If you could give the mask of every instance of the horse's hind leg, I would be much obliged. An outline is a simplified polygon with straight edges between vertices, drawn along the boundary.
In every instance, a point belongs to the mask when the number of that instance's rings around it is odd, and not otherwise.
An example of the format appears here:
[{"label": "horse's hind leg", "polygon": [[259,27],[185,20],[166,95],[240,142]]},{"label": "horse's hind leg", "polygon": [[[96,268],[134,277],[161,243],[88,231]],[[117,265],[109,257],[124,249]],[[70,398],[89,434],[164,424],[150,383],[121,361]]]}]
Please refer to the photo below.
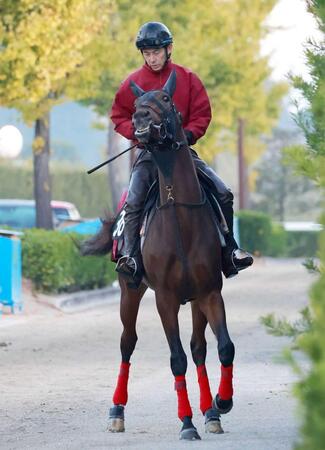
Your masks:
[{"label": "horse's hind leg", "polygon": [[124,408],[128,399],[128,383],[130,363],[130,359],[135,347],[137,340],[136,327],[136,323],[140,302],[147,288],[143,283],[138,289],[129,289],[124,279],[120,278],[121,294],[120,311],[120,315],[123,326],[123,331],[121,336],[120,347],[122,359],[116,387],[113,396],[113,406],[109,412],[109,423],[108,430],[114,432],[119,432],[124,431]]},{"label": "horse's hind leg", "polygon": [[207,349],[207,345],[205,337],[205,331],[207,324],[207,319],[200,309],[197,301],[191,302],[193,330],[191,340],[191,347],[192,357],[197,369],[197,374],[200,392],[200,409],[205,418],[205,428],[206,432],[222,434],[223,432],[220,421],[220,415],[216,409],[212,407],[212,398],[207,371],[205,364]]},{"label": "horse's hind leg", "polygon": [[180,439],[193,440],[201,439],[197,431],[192,422],[192,411],[188,397],[186,383],[185,375],[187,368],[187,358],[181,343],[179,332],[178,315],[180,304],[178,299],[170,293],[166,293],[156,292],[157,307],[164,329],[171,353],[171,369],[175,379],[175,389],[177,393],[178,401],[178,417],[183,423],[180,435]]},{"label": "horse's hind leg", "polygon": [[199,305],[201,310],[206,317],[210,325],[212,330],[216,337],[218,342],[218,353],[221,364],[221,377],[218,392],[213,402],[213,404],[220,414],[228,413],[232,409],[233,403],[232,397],[233,393],[232,375],[233,373],[233,363],[235,351],[234,345],[231,340],[228,332],[223,299],[220,292],[215,291],[205,298],[199,300]]}]

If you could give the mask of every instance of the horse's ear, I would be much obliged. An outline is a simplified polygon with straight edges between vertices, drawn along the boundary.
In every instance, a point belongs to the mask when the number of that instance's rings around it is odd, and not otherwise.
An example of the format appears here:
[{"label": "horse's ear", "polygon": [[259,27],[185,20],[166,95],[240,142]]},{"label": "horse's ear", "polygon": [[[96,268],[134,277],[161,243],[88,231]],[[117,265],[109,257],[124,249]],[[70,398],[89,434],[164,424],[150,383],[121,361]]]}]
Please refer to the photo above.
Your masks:
[{"label": "horse's ear", "polygon": [[172,97],[175,91],[176,87],[176,72],[174,68],[170,75],[163,88],[163,91],[167,92],[170,96],[171,97]]},{"label": "horse's ear", "polygon": [[145,92],[142,88],[140,88],[132,79],[130,82],[130,86],[132,91],[136,97],[138,97],[142,96]]}]

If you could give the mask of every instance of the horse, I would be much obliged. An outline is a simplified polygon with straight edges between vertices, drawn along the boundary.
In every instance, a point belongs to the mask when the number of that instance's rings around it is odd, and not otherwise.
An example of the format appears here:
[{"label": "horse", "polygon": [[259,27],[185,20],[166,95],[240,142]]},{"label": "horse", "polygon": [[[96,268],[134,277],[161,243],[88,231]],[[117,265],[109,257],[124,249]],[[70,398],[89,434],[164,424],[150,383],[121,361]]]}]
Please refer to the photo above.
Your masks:
[{"label": "horse", "polygon": [[[148,286],[154,290],[157,308],[170,350],[170,361],[178,402],[178,416],[181,421],[180,439],[193,440],[201,439],[192,421],[192,409],[189,401],[186,384],[187,357],[180,338],[178,315],[181,305],[190,300],[193,326],[190,344],[193,361],[196,365],[200,395],[200,409],[205,419],[206,432],[223,433],[219,415],[228,413],[233,407],[233,364],[235,348],[227,330],[224,302],[221,293],[223,282],[221,268],[222,241],[213,210],[200,184],[182,126],[181,116],[177,111],[172,99],[176,86],[176,74],[173,70],[162,90],[145,91],[131,81],[131,87],[136,97],[135,110],[132,118],[136,137],[151,154],[158,169],[158,188],[157,199],[147,221],[142,250],[144,277],[138,289],[130,288],[126,279],[120,273],[118,277],[121,291],[120,315],[123,326],[120,344],[121,358],[120,369],[109,415],[109,430],[113,432],[125,431],[124,411],[128,398],[128,382],[131,357],[137,343],[136,323],[140,302]],[[217,339],[217,347],[221,368],[220,384],[216,396],[212,397],[205,363],[207,351],[205,332],[208,323]],[[112,221],[104,220],[102,228],[97,235],[88,241],[83,250],[84,254],[106,254],[112,249]]]}]

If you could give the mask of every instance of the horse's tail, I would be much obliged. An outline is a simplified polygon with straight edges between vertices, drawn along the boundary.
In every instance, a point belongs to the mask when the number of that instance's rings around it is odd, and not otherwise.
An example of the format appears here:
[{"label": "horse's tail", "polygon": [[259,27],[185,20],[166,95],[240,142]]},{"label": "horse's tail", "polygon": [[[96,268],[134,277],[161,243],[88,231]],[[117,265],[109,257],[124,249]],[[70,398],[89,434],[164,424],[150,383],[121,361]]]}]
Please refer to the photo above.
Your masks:
[{"label": "horse's tail", "polygon": [[105,219],[101,219],[102,225],[99,231],[93,236],[85,240],[79,244],[79,250],[82,256],[93,255],[105,255],[111,252],[113,244],[112,235],[112,231],[111,233],[112,226],[115,221],[115,217],[106,217]]}]

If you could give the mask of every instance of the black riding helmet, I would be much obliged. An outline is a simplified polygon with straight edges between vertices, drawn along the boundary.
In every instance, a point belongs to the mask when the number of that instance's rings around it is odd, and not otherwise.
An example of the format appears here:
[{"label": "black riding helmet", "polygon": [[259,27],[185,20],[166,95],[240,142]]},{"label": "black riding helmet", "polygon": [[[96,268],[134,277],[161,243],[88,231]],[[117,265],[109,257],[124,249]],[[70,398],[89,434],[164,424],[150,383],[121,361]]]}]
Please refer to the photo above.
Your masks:
[{"label": "black riding helmet", "polygon": [[136,46],[139,50],[143,50],[147,48],[161,48],[166,47],[173,42],[173,38],[171,33],[167,27],[163,24],[159,22],[148,22],[141,26],[136,39]]}]

